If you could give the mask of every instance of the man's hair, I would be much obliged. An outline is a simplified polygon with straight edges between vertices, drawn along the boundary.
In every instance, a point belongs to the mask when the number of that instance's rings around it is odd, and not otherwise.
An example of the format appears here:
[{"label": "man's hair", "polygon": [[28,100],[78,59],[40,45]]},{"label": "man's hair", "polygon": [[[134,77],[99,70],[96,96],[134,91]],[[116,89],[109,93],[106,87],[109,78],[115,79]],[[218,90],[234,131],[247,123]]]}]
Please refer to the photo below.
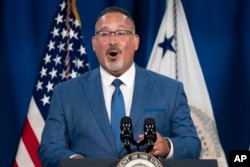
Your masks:
[{"label": "man's hair", "polygon": [[134,29],[135,29],[135,24],[133,18],[129,12],[125,9],[120,7],[115,6],[109,7],[108,7],[101,11],[98,16],[96,20],[96,24],[100,18],[104,15],[110,13],[117,12],[123,14],[128,17],[131,22]]}]

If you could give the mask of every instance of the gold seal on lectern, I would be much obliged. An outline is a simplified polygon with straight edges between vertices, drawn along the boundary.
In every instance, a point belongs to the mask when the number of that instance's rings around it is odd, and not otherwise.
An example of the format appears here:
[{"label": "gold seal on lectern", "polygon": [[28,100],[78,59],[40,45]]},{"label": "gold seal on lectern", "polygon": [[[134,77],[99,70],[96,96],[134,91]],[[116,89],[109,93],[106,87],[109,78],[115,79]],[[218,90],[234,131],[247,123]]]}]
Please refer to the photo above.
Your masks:
[{"label": "gold seal on lectern", "polygon": [[127,155],[121,159],[117,165],[117,167],[163,167],[163,165],[159,159],[154,156],[151,155],[147,153],[141,152],[136,152]]}]

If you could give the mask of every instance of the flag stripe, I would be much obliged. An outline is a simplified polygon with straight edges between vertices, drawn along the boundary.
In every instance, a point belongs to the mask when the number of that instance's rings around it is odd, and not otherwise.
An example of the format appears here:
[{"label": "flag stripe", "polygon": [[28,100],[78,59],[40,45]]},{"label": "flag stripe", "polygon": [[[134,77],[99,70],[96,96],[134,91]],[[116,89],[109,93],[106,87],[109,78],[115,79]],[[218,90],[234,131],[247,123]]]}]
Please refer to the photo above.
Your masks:
[{"label": "flag stripe", "polygon": [[27,167],[31,167],[36,166],[33,163],[33,162],[24,144],[22,138],[19,143],[18,152],[16,156],[16,160],[14,164],[15,167],[21,166],[20,167],[24,166]]},{"label": "flag stripe", "polygon": [[36,137],[37,135],[37,139],[39,142],[40,143],[42,131],[42,128],[40,127],[44,127],[45,122],[44,121],[42,115],[41,115],[39,110],[37,106],[33,97],[33,95],[30,102],[30,103],[28,115],[28,119],[32,128],[32,129],[35,134]]},{"label": "flag stripe", "polygon": [[14,161],[13,167],[18,167],[18,165],[16,161]]},{"label": "flag stripe", "polygon": [[42,166],[40,164],[40,163],[39,159],[37,155],[37,150],[39,145],[39,141],[38,141],[36,136],[35,135],[35,134],[32,129],[32,128],[28,119],[25,122],[25,128],[24,126],[25,131],[23,133],[22,138],[25,146],[32,160],[36,167]]}]

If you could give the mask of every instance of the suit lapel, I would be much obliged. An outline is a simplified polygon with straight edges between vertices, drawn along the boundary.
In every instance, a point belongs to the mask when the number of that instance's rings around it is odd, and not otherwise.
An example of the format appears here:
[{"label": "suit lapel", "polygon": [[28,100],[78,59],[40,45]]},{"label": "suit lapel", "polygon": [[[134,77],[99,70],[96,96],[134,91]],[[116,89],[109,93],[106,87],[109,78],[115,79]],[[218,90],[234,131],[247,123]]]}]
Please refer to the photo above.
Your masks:
[{"label": "suit lapel", "polygon": [[116,149],[115,142],[110,124],[107,113],[105,103],[102,87],[101,80],[100,72],[98,67],[97,69],[93,70],[91,74],[87,80],[82,81],[82,83],[85,93],[86,91],[86,96],[88,100],[93,113],[96,119],[96,120],[103,132],[103,136],[106,138],[109,143],[111,148],[116,152]]},{"label": "suit lapel", "polygon": [[149,79],[149,77],[146,72],[137,66],[136,65],[136,69],[135,84],[133,97],[131,110],[130,117],[132,118],[133,124],[134,129],[136,129],[138,124],[139,127],[142,126],[137,123],[139,122],[143,122],[144,121],[139,121],[139,119],[143,119],[144,109],[144,107],[148,99],[148,97],[150,93],[150,91],[153,85],[153,81]]}]

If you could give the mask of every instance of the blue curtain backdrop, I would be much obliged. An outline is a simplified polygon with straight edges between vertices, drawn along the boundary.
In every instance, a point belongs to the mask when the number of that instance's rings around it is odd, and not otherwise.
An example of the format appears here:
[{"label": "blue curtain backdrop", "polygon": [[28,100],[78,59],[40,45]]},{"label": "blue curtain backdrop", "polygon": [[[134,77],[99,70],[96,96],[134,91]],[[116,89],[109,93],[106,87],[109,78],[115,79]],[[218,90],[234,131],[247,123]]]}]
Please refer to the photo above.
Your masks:
[{"label": "blue curtain backdrop", "polygon": [[[250,58],[249,42],[250,36],[250,0],[208,0],[204,1],[196,0],[182,0],[190,28],[207,85],[212,103],[219,134],[222,145],[228,158],[230,150],[248,150],[250,143]],[[1,166],[11,166],[14,160],[16,151],[28,108],[29,103],[35,84],[50,25],[56,11],[57,7],[61,0],[1,0],[0,4],[0,78],[0,162]],[[82,30],[91,68],[99,66],[97,60],[92,50],[91,42],[91,38],[94,33],[94,25],[97,15],[104,7],[112,5],[117,5],[125,8],[131,12],[135,20],[137,32],[141,38],[141,44],[139,50],[136,54],[135,60],[138,65],[145,67],[149,58],[150,54],[166,5],[165,0],[94,0],[90,1],[78,0],[77,5],[83,26]]]}]

